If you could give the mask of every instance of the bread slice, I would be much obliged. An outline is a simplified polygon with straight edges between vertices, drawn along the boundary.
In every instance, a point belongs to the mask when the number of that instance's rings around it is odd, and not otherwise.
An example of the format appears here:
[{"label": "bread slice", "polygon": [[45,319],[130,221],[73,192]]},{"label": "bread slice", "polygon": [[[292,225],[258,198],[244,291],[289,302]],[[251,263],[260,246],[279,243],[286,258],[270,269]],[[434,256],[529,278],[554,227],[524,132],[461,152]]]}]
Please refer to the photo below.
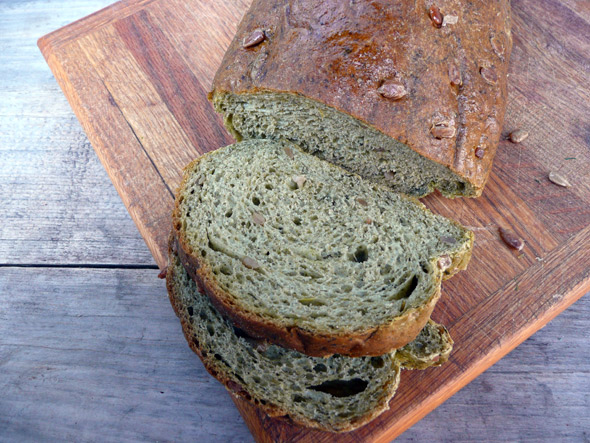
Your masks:
[{"label": "bread slice", "polygon": [[179,254],[184,266],[221,313],[249,334],[312,356],[325,356],[337,353],[350,356],[380,355],[405,345],[414,339],[427,322],[439,296],[442,278],[466,267],[474,236],[456,223],[431,213],[418,201],[401,196],[304,152],[291,143],[262,140],[251,140],[220,149],[196,160],[186,168],[178,193],[173,218],[173,227]]},{"label": "bread slice", "polygon": [[[257,405],[270,416],[287,416],[297,424],[335,432],[349,431],[370,421],[388,408],[388,402],[394,395],[399,382],[400,366],[395,351],[378,357],[365,357],[355,358],[336,356],[327,358],[311,357],[254,339],[235,327],[217,312],[207,297],[199,292],[198,288],[186,272],[176,254],[171,253],[167,276],[167,286],[171,302],[182,323],[183,331],[190,346],[198,355],[209,372],[226,386],[233,395],[240,396]],[[415,344],[405,351],[404,365],[410,368],[412,359],[408,357],[414,348],[426,348]],[[432,329],[434,335],[440,330],[438,325],[430,321],[426,329]],[[435,355],[436,351],[431,347],[430,352]]]},{"label": "bread slice", "polygon": [[444,326],[430,320],[420,332],[416,339],[402,348],[398,349],[396,355],[396,359],[400,362],[403,369],[424,369],[435,366],[439,366],[448,361],[454,343],[448,331]]},{"label": "bread slice", "polygon": [[217,110],[224,114],[226,126],[239,138],[288,138],[308,151],[373,181],[390,186],[400,192],[421,196],[438,189],[446,196],[479,196],[486,183],[501,133],[506,104],[508,63],[512,46],[510,0],[478,0],[447,2],[371,1],[255,0],[244,17],[214,79],[211,98]]}]

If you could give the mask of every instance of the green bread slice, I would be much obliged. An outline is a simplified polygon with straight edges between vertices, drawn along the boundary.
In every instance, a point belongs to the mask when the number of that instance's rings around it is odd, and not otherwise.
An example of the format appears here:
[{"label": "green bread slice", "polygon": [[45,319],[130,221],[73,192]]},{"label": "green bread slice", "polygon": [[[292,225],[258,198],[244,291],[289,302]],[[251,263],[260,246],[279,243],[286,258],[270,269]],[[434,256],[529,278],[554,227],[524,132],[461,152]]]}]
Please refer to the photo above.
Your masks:
[{"label": "green bread slice", "polygon": [[[350,431],[367,423],[389,408],[388,402],[394,395],[399,383],[401,362],[394,351],[381,356],[352,358],[336,355],[326,358],[312,357],[259,340],[254,339],[235,327],[217,311],[206,296],[201,293],[182,265],[177,255],[171,251],[167,276],[167,286],[171,303],[182,324],[184,334],[191,348],[197,353],[207,370],[224,385],[232,394],[246,399],[259,407],[270,416],[285,417],[297,424],[334,432]],[[412,368],[412,360],[422,361],[425,354],[410,357],[414,349],[430,349],[430,361],[440,364],[443,360],[442,351],[448,359],[447,348],[452,346],[452,342],[439,347],[440,352],[425,343],[408,345],[407,349],[398,351],[404,353],[403,366]],[[437,343],[451,339],[446,334],[433,341],[433,337],[442,331],[442,327],[430,321],[425,329],[430,331],[419,336]]]},{"label": "green bread slice", "polygon": [[396,355],[396,359],[401,365],[403,369],[425,369],[435,366],[439,366],[448,361],[454,343],[448,331],[444,326],[430,320],[420,332],[416,339],[402,348],[398,349]]},{"label": "green bread slice", "polygon": [[431,213],[417,200],[402,196],[304,152],[295,145],[285,141],[249,140],[217,150],[196,160],[186,168],[178,193],[173,218],[173,229],[183,265],[220,312],[248,334],[312,356],[327,356],[335,353],[351,356],[381,355],[410,343],[426,324],[440,295],[441,281],[467,266],[474,236],[455,222]]},{"label": "green bread slice", "polygon": [[229,132],[238,140],[257,138],[262,139],[287,139],[301,146],[308,152],[358,174],[364,178],[384,185],[405,194],[421,197],[437,189],[447,197],[477,196],[481,191],[443,165],[429,160],[402,143],[353,117],[324,104],[300,95],[282,92],[224,93],[215,91],[210,97],[215,109],[224,116],[224,123]]}]

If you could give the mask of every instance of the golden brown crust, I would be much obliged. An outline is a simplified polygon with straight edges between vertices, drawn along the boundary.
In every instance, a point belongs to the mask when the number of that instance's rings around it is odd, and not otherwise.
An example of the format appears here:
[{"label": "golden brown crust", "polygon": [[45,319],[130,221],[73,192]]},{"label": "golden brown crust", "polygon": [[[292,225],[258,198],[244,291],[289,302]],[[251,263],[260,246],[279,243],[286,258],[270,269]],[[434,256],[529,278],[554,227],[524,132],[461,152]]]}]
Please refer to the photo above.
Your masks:
[{"label": "golden brown crust", "polygon": [[[253,398],[244,387],[232,380],[225,374],[215,369],[215,363],[207,354],[202,351],[199,343],[194,337],[193,328],[173,284],[174,278],[174,267],[169,265],[166,276],[166,284],[171,304],[177,316],[181,322],[183,333],[191,349],[195,352],[202,362],[206,370],[214,377],[223,384],[232,395],[242,398],[258,407],[270,417],[279,418],[304,427],[310,427],[329,432],[348,432],[368,423],[389,408],[389,401],[385,402],[365,415],[357,417],[346,423],[342,423],[337,427],[332,427],[298,416],[289,415],[287,411],[276,405],[268,402],[261,402]],[[383,385],[383,392],[387,392],[389,397],[393,396],[399,383],[399,366],[396,378]],[[176,253],[175,241],[171,234],[169,241],[169,255]]]},{"label": "golden brown crust", "polygon": [[[446,18],[445,26],[434,27],[428,9],[435,4],[430,0],[409,1],[269,0],[254,0],[250,10],[246,13],[214,79],[212,93],[245,94],[264,91],[298,94],[325,104],[354,117],[408,146],[423,156],[449,168],[473,186],[475,195],[480,195],[487,180],[500,136],[505,109],[508,62],[512,46],[509,0],[441,0],[435,3]],[[245,49],[242,43],[256,30],[264,30],[265,40]],[[442,122],[450,122],[454,129],[443,126],[433,127]],[[383,84],[396,86],[384,92]]]}]

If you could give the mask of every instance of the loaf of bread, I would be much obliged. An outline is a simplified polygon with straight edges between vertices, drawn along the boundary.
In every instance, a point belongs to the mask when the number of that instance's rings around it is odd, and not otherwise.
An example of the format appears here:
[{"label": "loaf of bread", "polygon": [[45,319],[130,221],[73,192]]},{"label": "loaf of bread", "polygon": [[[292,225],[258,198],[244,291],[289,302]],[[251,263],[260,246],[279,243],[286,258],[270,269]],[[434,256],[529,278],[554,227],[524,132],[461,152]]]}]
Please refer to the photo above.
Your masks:
[{"label": "loaf of bread", "polygon": [[[334,432],[349,431],[366,423],[388,408],[388,402],[395,393],[399,382],[400,364],[407,368],[413,368],[412,361],[420,362],[419,368],[427,367],[427,361],[439,365],[448,355],[452,342],[447,334],[439,334],[445,328],[430,321],[417,340],[423,341],[410,344],[403,351],[403,359],[398,361],[396,351],[381,356],[353,358],[340,356],[325,358],[311,357],[252,338],[218,313],[206,296],[200,293],[196,285],[186,272],[176,254],[171,251],[167,276],[167,285],[171,303],[182,324],[184,334],[191,348],[198,354],[207,370],[227,387],[232,394],[240,396],[257,405],[270,416],[288,416],[295,423]],[[426,348],[431,354],[427,357],[425,353]],[[441,344],[437,352],[435,343]],[[419,352],[412,357],[414,350]]]},{"label": "loaf of bread", "polygon": [[215,77],[210,98],[218,111],[224,114],[225,124],[238,140],[250,138],[289,139],[311,153],[371,180],[403,193],[422,196],[438,188],[446,196],[479,196],[487,180],[500,136],[505,109],[507,69],[512,45],[509,0],[429,1],[255,0],[244,17]]},{"label": "loaf of bread", "polygon": [[377,356],[410,343],[425,325],[439,297],[442,278],[466,267],[473,241],[473,234],[452,221],[431,213],[417,200],[405,197],[304,152],[292,143],[263,140],[249,140],[214,151],[196,160],[186,168],[177,196],[173,219],[173,231],[183,265],[220,312],[249,334],[312,356],[327,356],[335,353],[350,356]]}]

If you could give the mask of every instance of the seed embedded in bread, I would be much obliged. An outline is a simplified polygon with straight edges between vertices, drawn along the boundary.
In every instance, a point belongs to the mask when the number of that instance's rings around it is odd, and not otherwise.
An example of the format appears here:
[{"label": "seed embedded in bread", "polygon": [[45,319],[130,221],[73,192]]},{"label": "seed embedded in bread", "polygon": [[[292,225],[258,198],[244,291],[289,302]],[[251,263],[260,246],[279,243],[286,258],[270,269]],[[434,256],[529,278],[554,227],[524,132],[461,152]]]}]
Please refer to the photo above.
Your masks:
[{"label": "seed embedded in bread", "polygon": [[252,215],[252,219],[254,223],[260,226],[264,226],[264,225],[266,221],[265,217],[261,214],[257,212],[254,212]]},{"label": "seed embedded in bread", "polygon": [[430,131],[433,136],[438,139],[448,138],[452,138],[456,135],[456,130],[455,123],[453,119],[445,120],[439,121],[434,123]]},{"label": "seed embedded in bread", "polygon": [[383,83],[378,89],[379,94],[388,99],[395,100],[399,100],[407,95],[407,91],[405,87],[402,83],[398,81],[394,81],[390,80]]},{"label": "seed embedded in bread", "polygon": [[258,45],[259,44],[264,41],[266,37],[264,31],[263,31],[259,29],[253,31],[250,35],[243,40],[243,45],[242,43],[243,48],[251,48]]}]

